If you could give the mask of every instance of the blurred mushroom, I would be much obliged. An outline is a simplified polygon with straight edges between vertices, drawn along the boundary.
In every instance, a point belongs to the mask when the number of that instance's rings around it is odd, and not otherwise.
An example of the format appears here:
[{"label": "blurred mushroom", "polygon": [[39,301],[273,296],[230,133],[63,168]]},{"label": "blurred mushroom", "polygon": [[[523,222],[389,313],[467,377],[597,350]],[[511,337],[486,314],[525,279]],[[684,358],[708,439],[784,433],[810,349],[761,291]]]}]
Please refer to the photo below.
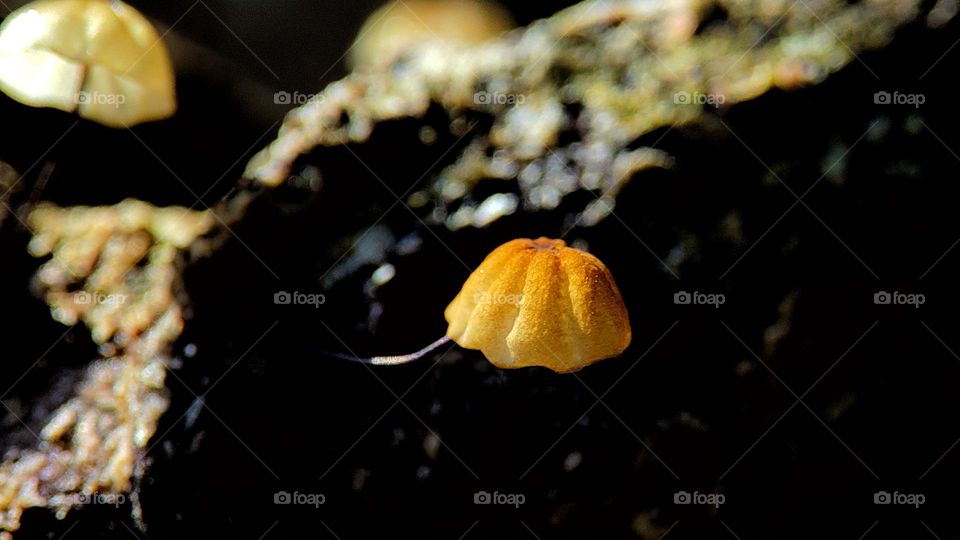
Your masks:
[{"label": "blurred mushroom", "polygon": [[469,0],[395,0],[384,5],[369,16],[360,30],[350,51],[349,64],[352,69],[381,69],[396,60],[400,55],[413,46],[430,41],[463,44],[477,44],[493,38],[514,27],[514,22],[506,10],[492,1]]},{"label": "blurred mushroom", "polygon": [[18,102],[35,107],[50,107],[69,112],[76,112],[82,117],[112,127],[120,128],[171,116],[176,109],[174,73],[166,47],[152,24],[134,8],[117,0],[39,0],[25,5],[9,15],[0,27],[0,90]]}]

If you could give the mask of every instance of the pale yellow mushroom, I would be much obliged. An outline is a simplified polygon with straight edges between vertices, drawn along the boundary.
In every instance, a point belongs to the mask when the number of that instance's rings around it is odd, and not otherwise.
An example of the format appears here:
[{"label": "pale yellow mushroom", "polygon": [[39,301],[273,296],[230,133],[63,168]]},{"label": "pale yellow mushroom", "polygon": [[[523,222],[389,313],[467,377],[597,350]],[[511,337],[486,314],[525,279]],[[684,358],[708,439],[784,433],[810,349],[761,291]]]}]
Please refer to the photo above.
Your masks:
[{"label": "pale yellow mushroom", "polygon": [[171,116],[176,109],[174,72],[167,49],[153,25],[134,8],[117,0],[37,0],[18,9],[9,15],[0,26],[0,90],[17,101],[35,107],[50,107],[66,111],[111,127],[126,127]]},{"label": "pale yellow mushroom", "polygon": [[361,28],[348,58],[351,69],[378,69],[388,65],[413,46],[430,41],[470,45],[484,42],[514,27],[514,22],[506,10],[494,2],[485,0],[393,0],[372,13]]}]

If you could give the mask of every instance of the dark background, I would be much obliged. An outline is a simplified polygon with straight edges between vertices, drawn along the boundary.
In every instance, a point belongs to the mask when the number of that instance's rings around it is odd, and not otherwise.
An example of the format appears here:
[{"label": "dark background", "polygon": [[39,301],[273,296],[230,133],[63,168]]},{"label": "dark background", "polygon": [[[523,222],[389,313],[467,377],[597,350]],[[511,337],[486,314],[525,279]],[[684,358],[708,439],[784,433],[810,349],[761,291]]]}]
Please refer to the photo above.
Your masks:
[{"label": "dark background", "polygon": [[[194,307],[176,354],[193,344],[198,352],[167,378],[173,401],[152,444],[142,495],[147,533],[135,530],[128,508],[86,508],[59,522],[44,508],[26,512],[20,538],[75,537],[369,538],[386,534],[430,538],[630,538],[656,527],[676,538],[951,538],[960,535],[956,514],[959,422],[960,342],[956,339],[960,227],[954,74],[960,65],[960,52],[952,51],[920,78],[960,37],[956,21],[940,31],[909,25],[882,51],[870,52],[818,86],[787,93],[778,91],[714,113],[719,120],[643,137],[676,157],[675,168],[638,174],[618,200],[615,217],[571,232],[567,241],[584,240],[616,277],[631,315],[633,342],[622,358],[601,362],[573,376],[540,369],[497,371],[477,352],[456,348],[403,367],[371,369],[325,356],[322,351],[386,354],[414,351],[445,332],[442,313],[469,273],[492,248],[514,237],[562,235],[569,216],[594,196],[576,193],[554,212],[517,213],[483,230],[428,229],[405,208],[396,206],[382,222],[384,236],[420,238],[422,247],[412,255],[384,254],[398,274],[371,299],[362,290],[375,265],[365,265],[326,291],[319,278],[396,199],[350,151],[326,148],[301,161],[320,167],[325,183],[319,195],[287,187],[261,197],[234,230],[238,240],[189,268],[185,282]],[[200,208],[229,193],[250,154],[271,139],[284,109],[262,99],[277,90],[311,92],[344,73],[335,64],[375,2],[343,4],[207,2],[233,33],[199,3],[174,27],[179,37],[201,44],[214,55],[183,67],[178,88],[181,107],[175,119],[134,129],[138,138],[81,121],[47,151],[76,120],[63,112],[29,109],[0,96],[0,157],[27,175],[13,202],[37,198],[68,204],[112,204],[127,197]],[[28,287],[38,262],[24,252],[29,234],[10,216],[0,227],[1,380],[10,385],[39,358],[43,360],[6,396],[35,406],[28,423],[38,427],[96,352],[85,329],[77,327],[50,349],[63,331]],[[351,148],[394,192],[403,192],[454,142],[449,136],[428,149],[417,144],[418,122],[382,125],[368,144]],[[778,320],[778,305],[791,293],[796,297],[789,334],[772,350],[765,350],[764,331]],[[321,308],[273,305],[278,289],[325,293]],[[723,293],[728,301],[720,308],[674,305],[677,290]],[[677,491],[721,492],[727,500],[719,509],[673,504]],[[877,290],[923,293],[927,302],[920,308],[874,305]],[[927,501],[919,508],[874,505],[874,492],[922,493]],[[522,508],[473,505],[475,491],[525,494]],[[325,494],[321,508],[273,505],[276,491]],[[872,94],[880,90],[924,94],[924,106],[875,105]],[[172,25],[191,2],[137,6]],[[31,443],[7,414],[0,425],[2,446]],[[520,23],[554,12],[557,6],[517,2]],[[658,263],[679,245],[688,246],[675,278]],[[742,218],[742,239],[723,233],[721,222],[732,211]],[[847,149],[845,159],[783,218],[799,196]],[[54,167],[42,191],[32,190],[44,163]],[[433,432],[444,441],[434,455],[423,446]],[[374,328],[367,317],[376,302],[384,311]],[[567,472],[564,461],[579,452],[580,465]],[[189,424],[183,417],[192,404],[199,413]],[[439,111],[426,121],[443,127]]]}]

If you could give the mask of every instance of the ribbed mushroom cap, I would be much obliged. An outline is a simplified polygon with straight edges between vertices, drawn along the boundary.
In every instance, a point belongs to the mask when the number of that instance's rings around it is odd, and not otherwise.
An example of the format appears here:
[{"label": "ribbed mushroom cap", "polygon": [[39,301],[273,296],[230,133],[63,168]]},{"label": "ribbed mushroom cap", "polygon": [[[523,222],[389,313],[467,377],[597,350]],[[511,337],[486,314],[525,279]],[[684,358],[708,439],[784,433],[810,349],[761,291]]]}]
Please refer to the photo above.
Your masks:
[{"label": "ribbed mushroom cap", "polygon": [[0,89],[13,99],[30,106],[57,108],[112,127],[123,127],[171,116],[176,108],[174,74],[167,50],[152,24],[134,8],[117,0],[38,0],[22,7],[9,15],[0,27]]},{"label": "ribbed mushroom cap", "polygon": [[576,371],[596,361],[621,354],[632,340],[629,318],[620,293],[611,274],[602,262],[591,254],[566,246],[565,242],[541,237],[535,240],[517,238],[495,249],[468,278],[461,291],[444,311],[448,325],[447,336],[464,348],[480,350],[498,368],[543,366],[558,372]]}]

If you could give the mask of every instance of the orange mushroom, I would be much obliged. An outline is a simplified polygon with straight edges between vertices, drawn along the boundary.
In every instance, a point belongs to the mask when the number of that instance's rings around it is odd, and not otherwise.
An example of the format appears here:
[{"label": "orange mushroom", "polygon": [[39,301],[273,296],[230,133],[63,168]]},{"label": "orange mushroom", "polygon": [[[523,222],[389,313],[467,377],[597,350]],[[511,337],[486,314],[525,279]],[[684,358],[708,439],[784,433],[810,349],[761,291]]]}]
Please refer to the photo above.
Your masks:
[{"label": "orange mushroom", "polygon": [[405,363],[421,357],[450,340],[465,348],[479,350],[498,368],[541,366],[559,372],[573,372],[602,359],[620,355],[631,342],[631,330],[627,311],[611,273],[601,261],[588,253],[566,246],[565,241],[542,238],[535,239],[515,239],[496,248],[469,277],[460,292],[444,311],[449,326],[445,336],[417,353],[401,356],[387,356],[364,359],[349,358],[374,365],[392,365]]},{"label": "orange mushroom", "polygon": [[627,312],[613,277],[601,261],[588,253],[566,246],[565,241],[542,238],[536,239],[515,239],[495,249],[471,275],[457,296],[446,309],[445,318],[449,324],[447,336],[464,348],[480,350],[496,367],[509,368],[543,366],[559,372],[575,371],[599,360],[619,355],[631,342],[631,332]]}]

